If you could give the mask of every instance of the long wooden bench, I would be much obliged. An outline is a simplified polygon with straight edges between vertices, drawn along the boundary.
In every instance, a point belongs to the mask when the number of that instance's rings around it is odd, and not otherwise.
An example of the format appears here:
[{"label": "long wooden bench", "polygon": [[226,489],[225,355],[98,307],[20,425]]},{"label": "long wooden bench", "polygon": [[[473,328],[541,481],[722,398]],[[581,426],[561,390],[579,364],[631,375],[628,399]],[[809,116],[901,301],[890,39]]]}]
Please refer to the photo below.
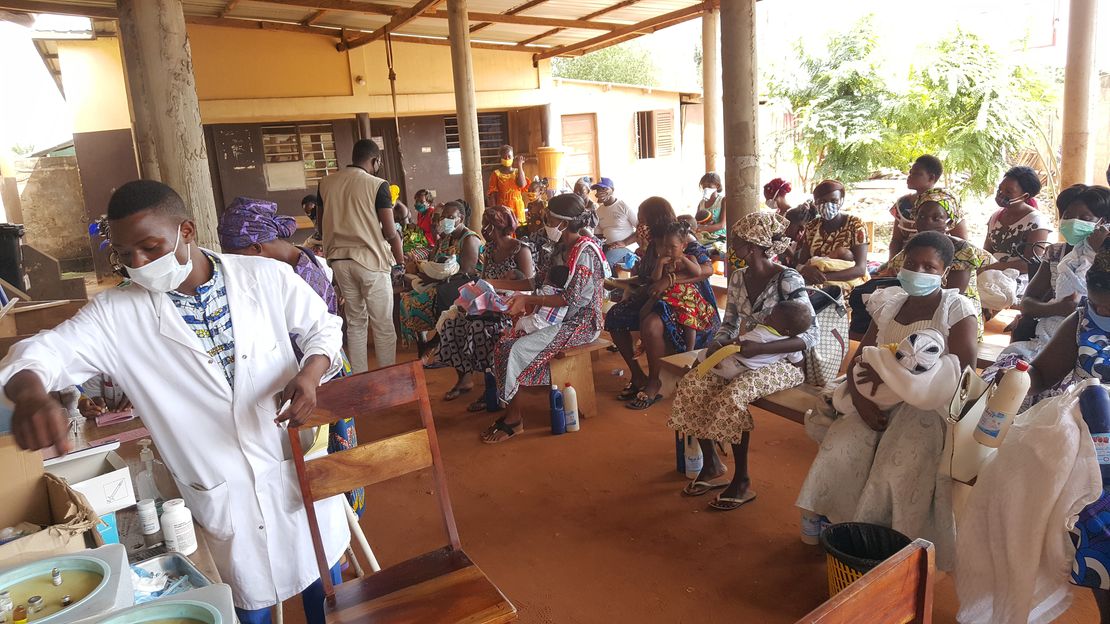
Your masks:
[{"label": "long wooden bench", "polygon": [[552,383],[562,388],[567,383],[571,383],[576,392],[580,416],[597,416],[597,402],[593,371],[593,361],[599,358],[602,351],[613,344],[604,338],[593,342],[568,349],[556,355],[550,362]]}]

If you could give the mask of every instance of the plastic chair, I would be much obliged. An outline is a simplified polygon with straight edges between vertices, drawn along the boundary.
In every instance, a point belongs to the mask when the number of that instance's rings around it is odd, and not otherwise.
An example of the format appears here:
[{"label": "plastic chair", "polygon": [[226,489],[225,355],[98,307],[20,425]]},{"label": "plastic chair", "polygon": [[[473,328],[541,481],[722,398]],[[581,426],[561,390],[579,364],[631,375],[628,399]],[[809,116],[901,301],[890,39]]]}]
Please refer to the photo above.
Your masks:
[{"label": "plastic chair", "polygon": [[[325,609],[328,622],[471,624],[511,622],[516,619],[516,609],[462,549],[452,510],[422,368],[419,360],[328,382],[318,390],[318,408],[304,426],[323,426],[340,419],[367,413],[378,413],[411,403],[418,403],[422,427],[404,433],[373,441],[362,440],[353,448],[306,461],[296,426],[289,429],[290,444],[308,518],[313,545],[326,596]],[[430,467],[448,542],[446,546],[389,567],[368,576],[332,586],[313,502],[363,486],[379,483]]]}]

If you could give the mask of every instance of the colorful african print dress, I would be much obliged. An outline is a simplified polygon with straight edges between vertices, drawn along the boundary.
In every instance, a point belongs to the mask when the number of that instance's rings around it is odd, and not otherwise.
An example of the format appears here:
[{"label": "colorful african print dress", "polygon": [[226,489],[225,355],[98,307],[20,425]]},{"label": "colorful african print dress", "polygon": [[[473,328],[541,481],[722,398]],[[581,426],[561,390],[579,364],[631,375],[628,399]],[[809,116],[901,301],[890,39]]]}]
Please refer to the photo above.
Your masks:
[{"label": "colorful african print dress", "polygon": [[[400,319],[403,338],[411,343],[423,332],[430,331],[435,328],[438,317],[435,307],[437,292],[433,285],[422,290],[411,290],[402,294],[400,300]],[[467,229],[461,236],[451,235],[443,236],[438,240],[430,255],[430,260],[437,262],[444,262],[451,258],[458,259],[458,254],[464,240],[478,235]]]},{"label": "colorful african print dress", "polygon": [[510,209],[516,217],[518,223],[523,223],[527,220],[524,200],[522,192],[528,188],[519,186],[517,182],[517,169],[511,168],[509,173],[503,173],[499,167],[490,174],[487,194],[497,193],[500,204]]}]

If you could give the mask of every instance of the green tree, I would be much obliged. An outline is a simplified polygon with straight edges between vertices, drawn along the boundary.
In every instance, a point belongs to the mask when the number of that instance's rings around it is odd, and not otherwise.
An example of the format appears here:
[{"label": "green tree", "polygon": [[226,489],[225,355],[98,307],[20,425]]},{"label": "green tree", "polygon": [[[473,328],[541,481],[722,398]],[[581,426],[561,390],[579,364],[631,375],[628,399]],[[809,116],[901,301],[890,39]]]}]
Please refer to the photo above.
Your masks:
[{"label": "green tree", "polygon": [[655,74],[656,70],[648,51],[634,44],[612,46],[574,58],[554,58],[552,62],[552,74],[556,77],[622,84],[652,86],[656,84]]}]

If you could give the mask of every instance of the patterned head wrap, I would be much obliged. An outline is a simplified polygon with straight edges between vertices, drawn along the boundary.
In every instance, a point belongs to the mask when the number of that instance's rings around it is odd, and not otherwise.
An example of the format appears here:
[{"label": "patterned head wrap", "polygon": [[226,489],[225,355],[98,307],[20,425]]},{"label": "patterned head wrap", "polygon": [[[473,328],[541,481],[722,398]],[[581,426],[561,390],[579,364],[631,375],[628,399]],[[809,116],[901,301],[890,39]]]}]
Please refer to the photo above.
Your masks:
[{"label": "patterned head wrap", "polygon": [[241,197],[237,197],[227,208],[221,217],[218,227],[218,234],[221,246],[226,250],[237,250],[278,239],[290,238],[297,229],[296,220],[292,217],[277,214],[277,204],[270,201]]},{"label": "patterned head wrap", "polygon": [[927,202],[934,202],[940,205],[942,209],[948,217],[951,225],[954,225],[963,220],[963,213],[958,201],[952,194],[941,188],[934,188],[919,193],[915,202],[912,215],[916,218],[917,210],[920,206]]},{"label": "patterned head wrap", "polygon": [[791,184],[781,178],[774,178],[763,187],[764,198],[773,198],[786,195],[792,190]]},{"label": "patterned head wrap", "polygon": [[813,196],[815,198],[825,193],[830,193],[839,190],[843,196],[846,192],[845,186],[839,180],[831,179],[826,179],[818,184],[814,189]]},{"label": "patterned head wrap", "polygon": [[746,214],[733,225],[732,232],[736,237],[765,249],[765,255],[770,258],[780,254],[787,250],[791,242],[789,237],[783,235],[789,223],[786,219],[776,213],[767,211]]},{"label": "patterned head wrap", "polygon": [[486,209],[485,216],[495,229],[499,231],[515,231],[519,224],[513,211],[504,206],[491,206]]}]

